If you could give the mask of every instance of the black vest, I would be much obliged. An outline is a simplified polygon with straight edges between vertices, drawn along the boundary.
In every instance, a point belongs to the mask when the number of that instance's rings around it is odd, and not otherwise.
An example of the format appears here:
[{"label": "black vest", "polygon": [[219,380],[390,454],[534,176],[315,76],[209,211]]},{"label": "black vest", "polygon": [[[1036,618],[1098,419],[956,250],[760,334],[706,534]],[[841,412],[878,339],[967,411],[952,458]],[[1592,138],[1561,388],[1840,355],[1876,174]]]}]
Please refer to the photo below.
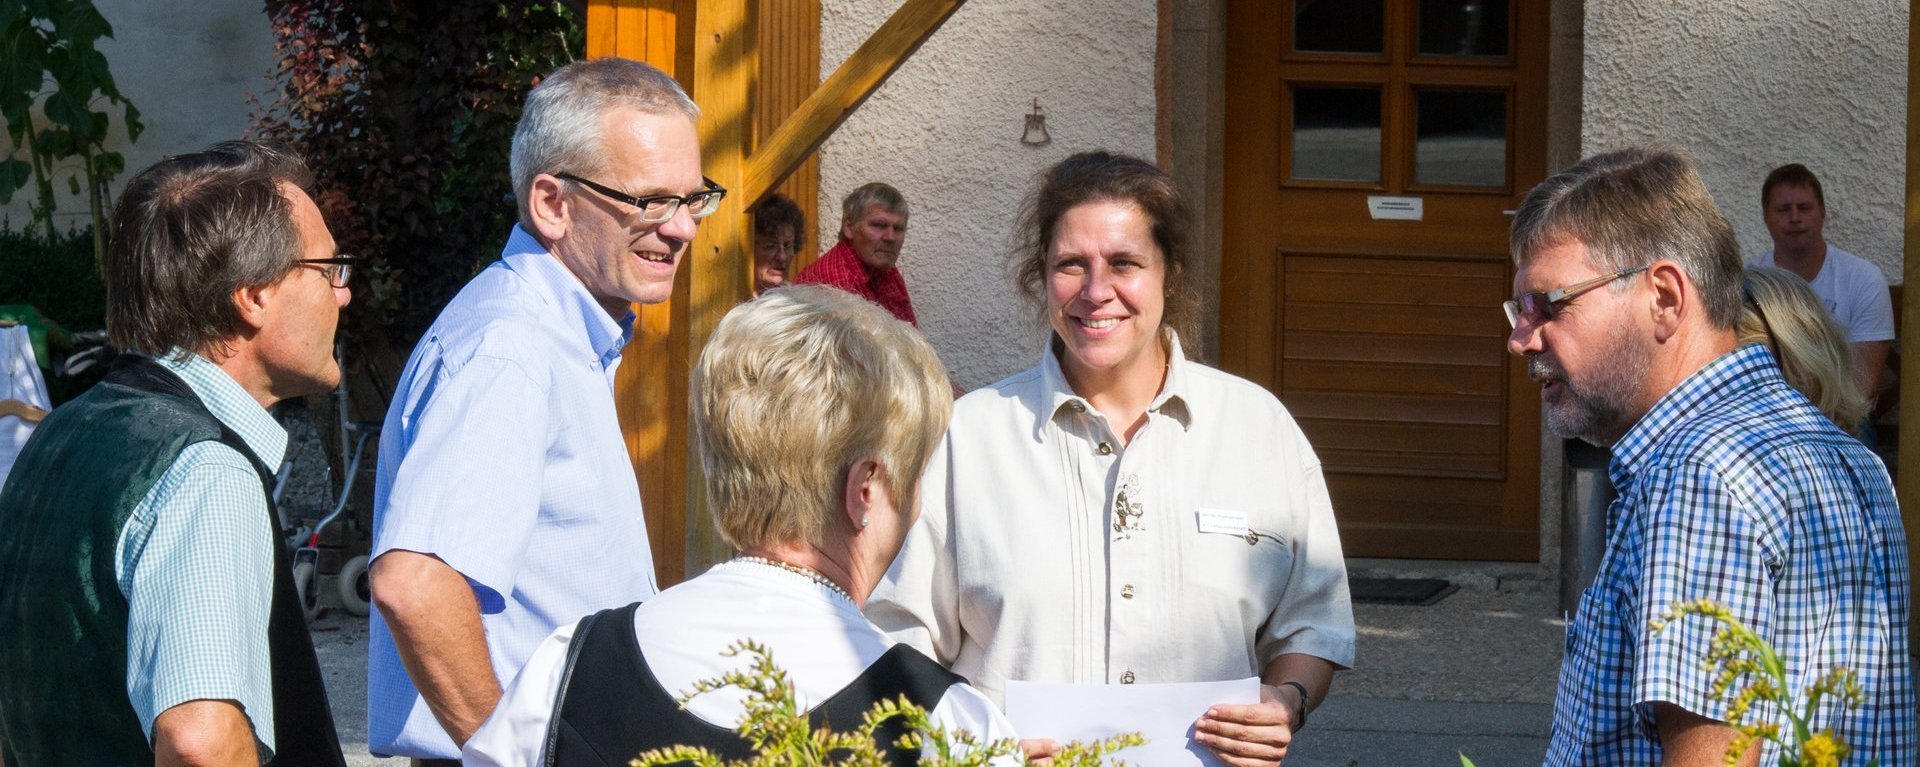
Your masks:
[{"label": "black vest", "polygon": [[[273,530],[279,529],[271,498],[272,472],[217,418],[178,376],[147,358],[124,354],[102,382],[48,416],[23,449],[0,496],[0,735],[6,767],[53,765],[151,765],[155,757],[125,690],[128,603],[118,587],[114,564],[117,541],[129,515],[188,445],[217,440],[248,457],[258,473]],[[272,765],[338,767],[344,764],[318,663],[296,595],[287,550],[275,544],[273,596],[268,628],[276,747]],[[190,606],[182,605],[179,620],[194,621]]]},{"label": "black vest", "polygon": [[[637,604],[605,610],[582,619],[570,644],[547,740],[545,764],[551,767],[612,767],[625,764],[644,751],[678,745],[704,747],[728,762],[750,758],[750,744],[731,730],[708,723],[685,711],[653,674],[634,636],[633,617]],[[964,680],[905,644],[892,647],[849,684],[808,714],[810,726],[848,733],[858,729],[875,702],[906,697],[908,701],[931,712],[951,686]],[[876,729],[875,737],[896,767],[917,766],[920,753],[891,745],[907,730],[897,716]]]}]

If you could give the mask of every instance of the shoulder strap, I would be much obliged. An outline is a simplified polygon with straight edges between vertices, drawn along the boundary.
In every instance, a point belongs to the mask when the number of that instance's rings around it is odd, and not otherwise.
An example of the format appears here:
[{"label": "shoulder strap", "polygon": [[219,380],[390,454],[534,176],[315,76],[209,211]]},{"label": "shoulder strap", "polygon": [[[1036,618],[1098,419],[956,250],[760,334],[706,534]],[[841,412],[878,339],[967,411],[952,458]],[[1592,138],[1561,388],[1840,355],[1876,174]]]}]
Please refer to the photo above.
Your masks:
[{"label": "shoulder strap", "polygon": [[[615,610],[604,610],[586,616],[581,619],[569,643],[549,724],[542,764],[552,767],[555,763],[562,709],[566,701],[571,680],[586,637],[591,631],[599,617]],[[626,610],[631,615],[631,607]]]},{"label": "shoulder strap", "polygon": [[[878,701],[903,698],[931,713],[951,686],[965,680],[908,645],[896,644],[845,687],[820,705],[810,717],[816,727],[823,723],[836,732],[849,732],[860,726],[867,711]],[[893,745],[908,730],[898,717],[884,722],[876,731],[876,740],[893,765],[917,765],[919,754]]]}]

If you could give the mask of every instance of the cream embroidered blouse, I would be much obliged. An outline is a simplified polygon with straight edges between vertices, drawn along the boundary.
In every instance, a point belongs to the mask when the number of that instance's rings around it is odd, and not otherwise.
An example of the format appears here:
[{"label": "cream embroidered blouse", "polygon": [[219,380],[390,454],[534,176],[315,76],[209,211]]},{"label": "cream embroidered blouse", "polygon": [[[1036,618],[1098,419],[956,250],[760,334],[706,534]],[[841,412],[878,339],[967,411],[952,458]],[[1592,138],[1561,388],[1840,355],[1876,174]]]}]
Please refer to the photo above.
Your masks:
[{"label": "cream embroidered blouse", "polygon": [[1104,418],[1066,385],[1057,357],[1048,350],[1040,365],[962,398],[921,487],[922,516],[866,610],[873,622],[942,662],[1000,703],[1009,679],[1079,683],[1151,683],[1223,680],[1255,676],[1281,654],[1304,653],[1350,667],[1355,635],[1343,557],[1320,464],[1295,422],[1271,394],[1249,382],[1185,359],[1170,332],[1171,358],[1166,384],[1131,442],[1123,447]]}]

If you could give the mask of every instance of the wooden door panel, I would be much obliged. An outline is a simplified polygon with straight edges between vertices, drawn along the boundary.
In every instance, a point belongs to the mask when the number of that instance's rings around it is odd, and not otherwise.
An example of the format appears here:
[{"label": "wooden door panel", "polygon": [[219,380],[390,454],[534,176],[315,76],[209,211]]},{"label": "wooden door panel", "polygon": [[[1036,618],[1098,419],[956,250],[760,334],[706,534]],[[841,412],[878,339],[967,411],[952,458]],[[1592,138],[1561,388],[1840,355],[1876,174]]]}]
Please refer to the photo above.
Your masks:
[{"label": "wooden door panel", "polygon": [[1463,397],[1451,392],[1440,395],[1413,395],[1355,391],[1297,391],[1289,394],[1287,407],[1299,419],[1330,419],[1354,422],[1369,420],[1382,420],[1394,423],[1440,424],[1498,427],[1504,422],[1504,397],[1497,395]]},{"label": "wooden door panel", "polygon": [[[1227,126],[1221,338],[1224,365],[1272,389],[1298,420],[1321,459],[1350,555],[1528,560],[1538,557],[1539,405],[1518,361],[1504,351],[1506,325],[1497,307],[1511,291],[1506,211],[1544,174],[1546,4],[1509,3],[1506,53],[1488,58],[1416,55],[1414,28],[1423,0],[1384,0],[1378,51],[1343,55],[1292,50],[1295,0],[1228,0],[1227,111],[1237,117]],[[1369,196],[1418,197],[1419,220],[1375,219]],[[1316,25],[1368,18],[1358,5],[1322,2],[1310,7]],[[1468,95],[1437,102],[1438,91],[1468,91]],[[1301,90],[1325,87],[1366,89],[1362,93]]]},{"label": "wooden door panel", "polygon": [[1321,362],[1316,364],[1289,364],[1284,375],[1285,389],[1297,393],[1310,390],[1333,390],[1364,381],[1366,393],[1375,394],[1434,394],[1453,395],[1491,394],[1497,396],[1505,393],[1509,385],[1507,369],[1501,368],[1450,366],[1430,366],[1420,371],[1419,375],[1408,375],[1404,368],[1394,364],[1342,363]]}]

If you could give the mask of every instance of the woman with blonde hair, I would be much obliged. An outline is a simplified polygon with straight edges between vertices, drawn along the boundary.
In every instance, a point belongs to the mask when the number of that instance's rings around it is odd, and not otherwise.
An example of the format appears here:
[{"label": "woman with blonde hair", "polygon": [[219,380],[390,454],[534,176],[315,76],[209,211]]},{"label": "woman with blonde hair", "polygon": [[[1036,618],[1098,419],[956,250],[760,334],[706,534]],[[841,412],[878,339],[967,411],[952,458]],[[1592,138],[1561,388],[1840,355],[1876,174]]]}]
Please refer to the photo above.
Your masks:
[{"label": "woman with blonde hair", "polygon": [[1788,383],[1803,394],[1842,429],[1857,434],[1870,404],[1853,382],[1853,364],[1851,346],[1844,331],[1806,281],[1785,269],[1763,265],[1748,265],[1744,273],[1745,305],[1738,327],[1739,343],[1764,343],[1772,351]]},{"label": "woman with blonde hair", "polygon": [[[750,662],[721,654],[741,639],[755,640],[786,672],[801,708],[814,725],[851,732],[874,703],[904,697],[928,710],[936,727],[970,731],[985,742],[1013,737],[1011,727],[983,694],[924,655],[894,641],[862,616],[861,608],[895,557],[918,514],[919,479],[949,419],[951,391],[942,364],[919,332],[857,296],[822,286],[794,286],[771,291],[730,311],[717,327],[692,373],[691,420],[711,513],[721,533],[742,555],[636,605],[607,610],[561,627],[539,647],[462,753],[466,765],[576,765],[621,763],[644,750],[679,745],[705,747],[729,761],[749,757],[751,744],[731,731],[745,716],[744,695],[731,688],[694,696],[682,706],[674,696]],[[896,719],[875,735],[894,765],[916,765],[919,753],[892,745],[902,732]]]}]

